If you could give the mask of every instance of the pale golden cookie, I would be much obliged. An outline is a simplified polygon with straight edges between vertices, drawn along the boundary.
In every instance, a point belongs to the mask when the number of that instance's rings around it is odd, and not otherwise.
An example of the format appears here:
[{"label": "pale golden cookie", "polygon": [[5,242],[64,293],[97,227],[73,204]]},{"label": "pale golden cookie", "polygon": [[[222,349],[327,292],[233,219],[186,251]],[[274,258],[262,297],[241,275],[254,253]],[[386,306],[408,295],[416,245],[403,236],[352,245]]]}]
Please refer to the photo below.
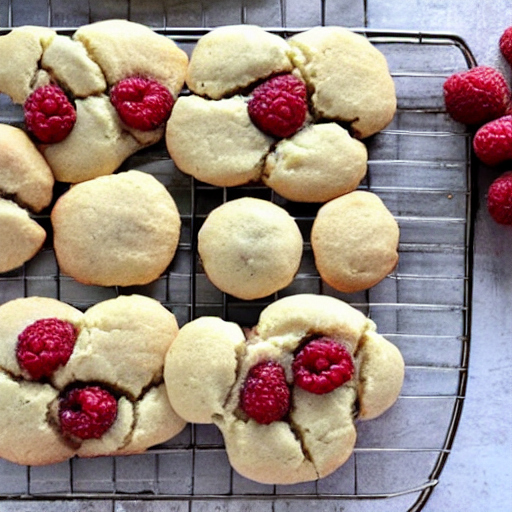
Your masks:
[{"label": "pale golden cookie", "polygon": [[[333,297],[306,294],[286,297],[273,303],[263,310],[255,328],[248,332],[244,342],[242,330],[235,324],[211,317],[201,317],[183,326],[166,355],[164,377],[171,404],[182,417],[189,421],[216,424],[223,434],[228,458],[234,469],[245,477],[267,484],[290,484],[318,479],[332,473],[351,456],[356,440],[355,418],[370,419],[382,414],[397,400],[404,377],[404,362],[396,347],[379,335],[373,322],[351,306]],[[353,372],[348,381],[321,395],[298,386],[293,367],[299,353],[312,342],[327,339],[330,345],[341,346],[352,362]],[[267,362],[282,367],[291,396],[289,410],[279,419],[263,424],[247,414],[240,404],[251,371],[258,365]]]},{"label": "pale golden cookie", "polygon": [[293,218],[282,208],[268,201],[248,197],[226,202],[209,213],[198,234],[198,252],[207,276],[219,289],[238,298],[249,300],[268,296],[289,285],[297,272],[301,261],[303,240],[299,229]]},{"label": "pale golden cookie", "polygon": [[5,124],[0,124],[0,194],[13,199],[21,205],[30,209],[35,212],[39,212],[49,205],[52,199],[54,178],[50,167],[29,138],[21,129]]},{"label": "pale golden cookie", "polygon": [[75,185],[58,199],[52,211],[51,218],[54,231],[54,246],[57,259],[62,272],[83,283],[104,286],[126,286],[148,283],[158,278],[165,270],[173,258],[178,245],[181,222],[175,202],[164,186],[149,174],[134,170],[99,178]]},{"label": "pale golden cookie", "polygon": [[311,233],[311,243],[314,254],[316,266],[320,275],[325,282],[337,290],[349,293],[370,288],[386,277],[397,266],[398,256],[399,228],[397,222],[378,196],[370,192],[362,191],[355,191],[327,203],[320,208],[314,221]]},{"label": "pale golden cookie", "polygon": [[367,171],[367,150],[364,144],[350,136],[348,132],[335,123],[310,125],[289,138],[279,141],[266,159],[263,177],[263,182],[286,199],[303,202],[324,202],[356,189]]},{"label": "pale golden cookie", "polygon": [[218,186],[236,186],[259,180],[265,158],[271,147],[273,139],[265,135],[254,126],[248,117],[246,102],[240,97],[213,101],[194,96],[178,98],[166,127],[166,141],[169,154],[181,171],[192,176],[201,181]]},{"label": "pale golden cookie", "polygon": [[[165,355],[178,332],[178,327],[175,317],[154,299],[136,295],[119,297],[95,305],[84,313],[55,299],[32,297],[10,301],[0,307],[0,456],[17,464],[40,465],[61,462],[74,456],[87,457],[136,453],[144,451],[150,446],[164,442],[180,432],[186,423],[176,414],[170,405],[163,382],[163,365]],[[35,322],[44,319],[56,319],[72,324],[76,337],[70,358],[54,370],[51,375],[37,378],[21,365],[18,355],[20,335]],[[59,413],[60,404],[70,389],[99,386],[113,395],[118,406],[113,423],[100,437],[76,438],[63,430]]]},{"label": "pale golden cookie", "polygon": [[277,73],[290,72],[293,67],[288,55],[289,49],[285,41],[279,36],[272,34],[257,26],[251,25],[234,25],[216,28],[200,38],[193,51],[187,73],[186,82],[191,91],[196,94],[214,99],[219,99],[230,95],[248,86],[256,81]]},{"label": "pale golden cookie", "polygon": [[293,36],[288,41],[292,49],[292,58],[294,65],[298,67],[304,79],[313,92],[311,99],[314,114],[318,117],[349,123],[357,138],[365,138],[385,128],[391,121],[396,110],[396,98],[394,82],[389,72],[387,62],[383,54],[363,36],[341,27],[317,27]]}]

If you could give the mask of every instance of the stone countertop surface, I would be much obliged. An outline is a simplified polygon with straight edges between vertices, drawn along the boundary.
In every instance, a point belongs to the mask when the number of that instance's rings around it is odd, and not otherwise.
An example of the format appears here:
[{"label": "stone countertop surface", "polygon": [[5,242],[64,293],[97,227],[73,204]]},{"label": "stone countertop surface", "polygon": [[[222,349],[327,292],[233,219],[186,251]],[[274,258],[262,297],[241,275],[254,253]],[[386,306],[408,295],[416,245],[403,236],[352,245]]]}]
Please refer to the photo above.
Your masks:
[{"label": "stone countertop surface", "polygon": [[[474,260],[473,305],[469,375],[462,416],[452,449],[438,483],[423,510],[427,512],[457,511],[474,512],[511,512],[512,506],[512,314],[512,227],[499,226],[490,219],[485,207],[485,197],[488,186],[504,169],[491,169],[480,166],[475,169],[478,174],[478,198],[473,252]],[[381,29],[401,29],[458,33],[467,43],[479,63],[499,67],[510,80],[511,73],[499,52],[498,41],[503,30],[512,24],[512,2],[508,0],[413,0],[409,1],[387,0],[324,0],[324,16],[333,24]],[[77,19],[115,17],[136,17],[139,10],[147,12],[154,6],[196,3],[202,2],[143,1],[92,0],[88,3],[63,0],[49,1],[53,25],[75,24]],[[209,14],[209,25],[235,23],[239,18],[240,6],[251,4],[251,13],[266,12],[271,17],[282,5],[276,0],[213,0],[203,2]],[[47,1],[26,2],[1,0],[0,5],[0,25],[4,25],[8,12],[17,14],[16,24],[32,23],[45,25],[48,21]],[[286,25],[296,27],[317,25],[323,20],[319,3],[306,0],[289,0],[286,5]],[[101,501],[82,504],[90,511],[134,511],[187,510],[180,505],[175,508],[162,502],[122,501],[115,503]],[[0,512],[54,510],[56,502],[25,502],[0,500]],[[58,510],[79,510],[81,506],[64,500]],[[74,13],[71,23],[66,16],[71,8]],[[298,504],[292,510],[302,510]]]}]

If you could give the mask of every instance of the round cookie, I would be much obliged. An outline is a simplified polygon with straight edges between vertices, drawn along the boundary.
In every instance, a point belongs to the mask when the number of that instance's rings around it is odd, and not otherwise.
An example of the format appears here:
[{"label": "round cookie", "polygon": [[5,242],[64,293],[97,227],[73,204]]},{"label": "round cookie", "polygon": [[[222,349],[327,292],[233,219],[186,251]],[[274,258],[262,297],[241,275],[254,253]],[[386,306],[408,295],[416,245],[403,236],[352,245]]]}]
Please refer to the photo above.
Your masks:
[{"label": "round cookie", "polygon": [[311,233],[311,243],[317,269],[321,277],[327,284],[340,291],[349,293],[370,288],[386,277],[396,267],[398,259],[399,228],[397,222],[378,196],[370,192],[362,191],[355,191],[330,201],[321,207],[314,221]]},{"label": "round cookie", "polygon": [[216,101],[210,101],[197,96],[179,97],[174,107],[166,129],[166,142],[169,153],[179,169],[201,181],[218,186],[237,186],[259,179],[263,166],[263,162],[273,143],[273,139],[264,134],[253,125],[248,115],[246,103],[240,96]]},{"label": "round cookie", "polygon": [[263,182],[283,197],[292,201],[309,202],[323,202],[355,190],[367,172],[367,150],[364,144],[350,136],[348,132],[335,123],[309,125],[290,138],[279,141],[272,152],[267,157],[263,174]]},{"label": "round cookie", "polygon": [[6,124],[0,124],[0,195],[12,198],[22,206],[26,207],[35,212],[39,212],[49,205],[52,199],[54,179],[51,169],[30,139],[23,130]]},{"label": "round cookie", "polygon": [[[170,406],[162,380],[164,357],[178,332],[178,327],[174,316],[156,301],[147,297],[134,295],[120,297],[97,304],[84,313],[55,299],[36,297],[13,300],[0,307],[0,456],[18,464],[39,465],[61,462],[75,455],[83,457],[139,453],[151,446],[166,441],[181,431],[185,423]],[[81,437],[65,429],[59,409],[73,391],[85,389],[88,393],[98,387],[110,394],[116,404],[115,415],[106,430],[99,435]],[[74,332],[72,351],[68,359],[42,377],[33,375],[33,367],[25,368],[19,354],[20,346],[27,351],[27,345],[21,345],[26,333],[38,321],[51,322],[37,331],[43,339],[61,339],[54,322],[63,322],[71,325]],[[46,366],[49,357],[41,351],[38,364]]]},{"label": "round cookie", "polygon": [[32,220],[26,211],[19,207],[13,202],[0,198],[0,273],[7,272],[17,268],[35,256],[42,246],[46,238],[46,232],[36,221]]},{"label": "round cookie", "polygon": [[52,211],[51,218],[54,234],[54,246],[57,259],[62,272],[83,283],[104,286],[127,286],[148,283],[158,278],[173,259],[179,240],[181,220],[175,202],[164,186],[151,175],[133,170],[109,176],[100,177],[74,186],[59,198]]},{"label": "round cookie", "polygon": [[348,123],[357,137],[363,139],[383,129],[391,122],[396,110],[396,98],[394,82],[389,72],[387,62],[383,54],[378,50],[363,36],[341,27],[317,27],[295,35],[288,40],[292,50],[292,60],[313,92],[311,99],[314,115],[318,117]]},{"label": "round cookie", "polygon": [[288,55],[289,49],[287,44],[281,37],[272,34],[257,26],[251,25],[230,25],[216,28],[200,38],[192,53],[186,77],[186,82],[190,90],[196,94],[214,99],[220,99],[235,93],[256,81],[266,78],[271,75],[291,71],[293,67]]},{"label": "round cookie", "polygon": [[241,299],[248,300],[265,297],[289,285],[297,272],[301,261],[303,240],[299,229],[293,218],[282,208],[268,201],[246,197],[225,203],[212,211],[207,217],[198,234],[198,252],[207,276],[220,290]]},{"label": "round cookie", "polygon": [[[342,465],[352,453],[356,440],[355,418],[368,419],[379,416],[397,400],[404,377],[404,362],[397,348],[378,334],[374,323],[349,305],[333,297],[306,294],[285,297],[273,303],[263,310],[256,328],[246,332],[247,339],[243,342],[241,330],[234,324],[209,317],[199,318],[183,326],[166,355],[164,377],[170,400],[177,413],[189,421],[216,424],[223,434],[228,458],[234,469],[245,477],[267,484],[289,484],[313,480],[326,476]],[[300,386],[294,368],[301,353],[316,342],[322,342],[343,352],[354,367],[347,380],[320,394]],[[289,409],[278,418],[267,422],[259,421],[249,414],[243,403],[252,373],[260,364],[283,368],[284,386],[290,390]],[[280,383],[274,380],[265,385],[266,376],[260,384],[263,401]],[[319,373],[322,379],[327,367],[323,364]]]}]

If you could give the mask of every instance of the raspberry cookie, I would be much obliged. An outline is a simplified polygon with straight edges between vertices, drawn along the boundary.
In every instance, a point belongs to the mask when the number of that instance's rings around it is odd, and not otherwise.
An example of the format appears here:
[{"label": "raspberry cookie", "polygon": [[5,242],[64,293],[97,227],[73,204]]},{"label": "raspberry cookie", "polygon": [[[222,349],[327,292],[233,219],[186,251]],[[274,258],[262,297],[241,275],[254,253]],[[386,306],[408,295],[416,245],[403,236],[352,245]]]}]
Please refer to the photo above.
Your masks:
[{"label": "raspberry cookie", "polygon": [[355,189],[366,173],[367,163],[366,146],[352,137],[365,138],[383,129],[391,120],[396,109],[395,89],[384,56],[363,37],[338,27],[320,27],[285,40],[254,26],[233,26],[215,29],[200,39],[192,54],[186,81],[194,96],[179,99],[167,125],[166,136],[168,152],[180,169],[201,181],[218,186],[233,186],[251,182],[262,181],[286,199],[304,202],[325,202]]},{"label": "raspberry cookie", "polygon": [[210,213],[198,233],[198,252],[208,278],[221,290],[236,297],[247,300],[265,297],[289,285],[297,272],[301,261],[303,240],[299,229],[293,218],[282,208],[270,202],[254,198],[246,197],[225,203]]},{"label": "raspberry cookie", "polygon": [[386,277],[397,265],[398,257],[399,227],[393,216],[376,194],[364,191],[355,191],[326,203],[320,208],[314,221],[311,233],[311,243],[318,272],[324,281],[337,290],[349,293],[370,288]]},{"label": "raspberry cookie", "polygon": [[135,295],[120,297],[97,304],[84,313],[55,299],[35,297],[14,300],[0,307],[0,456],[17,464],[40,465],[61,462],[75,455],[83,457],[137,453],[174,436],[182,430],[185,423],[170,406],[162,380],[164,356],[179,330],[174,316],[155,300],[145,297]]},{"label": "raspberry cookie", "polygon": [[58,34],[51,29],[36,27],[18,27],[0,38],[0,85],[0,91],[10,96],[14,102],[24,105],[26,129],[38,144],[58,181],[74,183],[113,173],[124,160],[139,149],[155,143],[163,136],[165,123],[170,114],[174,102],[184,83],[188,57],[171,39],[156,33],[146,26],[123,20],[107,20],[86,25],[78,29],[72,38]]},{"label": "raspberry cookie", "polygon": [[180,416],[191,422],[216,424],[223,434],[230,463],[241,475],[259,482],[271,484],[288,484],[313,480],[330,474],[343,464],[352,453],[356,440],[355,418],[362,420],[375,418],[391,407],[399,395],[404,375],[404,362],[397,348],[378,334],[374,323],[349,305],[332,297],[312,295],[295,295],[278,300],[263,310],[257,326],[246,335],[238,325],[212,317],[201,317],[183,326],[166,356],[164,378],[172,406]]},{"label": "raspberry cookie", "polygon": [[133,170],[109,176],[104,176],[73,186],[57,200],[51,214],[51,219],[54,232],[54,245],[56,257],[62,272],[85,284],[105,286],[127,286],[148,283],[158,278],[170,263],[173,258],[179,242],[181,221],[175,202],[167,190],[155,177],[139,171]]}]

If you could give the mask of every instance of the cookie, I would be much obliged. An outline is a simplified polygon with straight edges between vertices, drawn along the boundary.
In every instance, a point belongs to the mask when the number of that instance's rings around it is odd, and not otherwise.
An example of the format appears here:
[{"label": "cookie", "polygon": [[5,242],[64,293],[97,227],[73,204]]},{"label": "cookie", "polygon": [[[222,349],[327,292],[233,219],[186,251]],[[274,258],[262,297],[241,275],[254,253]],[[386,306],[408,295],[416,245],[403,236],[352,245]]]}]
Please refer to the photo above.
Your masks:
[{"label": "cookie", "polygon": [[61,462],[75,455],[83,457],[139,453],[151,446],[165,441],[181,431],[186,423],[171,408],[162,379],[164,356],[179,330],[174,316],[156,301],[146,297],[133,295],[120,297],[96,304],[84,313],[55,299],[36,297],[12,300],[0,307],[0,456],[17,464],[40,465]]},{"label": "cookie", "polygon": [[326,203],[320,208],[314,221],[311,233],[311,243],[318,272],[324,281],[337,290],[349,293],[370,288],[386,277],[397,266],[398,258],[399,227],[393,216],[376,194],[364,191],[355,191]]},{"label": "cookie", "polygon": [[104,286],[127,286],[148,283],[158,278],[165,270],[173,258],[179,242],[181,221],[175,202],[167,190],[155,177],[142,172],[133,170],[99,178],[75,185],[58,199],[51,213],[51,218],[54,234],[54,249],[59,266],[62,272],[85,284]]},{"label": "cookie", "polygon": [[[52,29],[33,27],[17,27],[0,39],[0,91],[10,96],[15,103],[23,104],[25,113],[25,127],[37,143],[59,182],[76,183],[113,173],[126,158],[140,149],[156,143],[163,137],[166,121],[185,80],[188,57],[170,38],[158,34],[146,26],[124,20],[105,20],[80,27],[72,37],[59,35]],[[44,105],[52,104],[56,106],[50,113]]]},{"label": "cookie", "polygon": [[252,124],[248,115],[246,103],[241,97],[235,97],[212,102],[198,96],[179,97],[166,128],[166,142],[168,150],[178,168],[199,180],[217,186],[236,186],[259,180],[263,167],[264,160],[273,143],[273,139],[265,135]]},{"label": "cookie", "polygon": [[254,82],[278,73],[290,72],[293,66],[288,56],[289,48],[285,41],[277,35],[272,34],[257,26],[251,25],[230,25],[216,28],[200,38],[193,51],[187,72],[186,81],[188,87],[195,94],[213,99],[219,99],[229,96],[250,85]]},{"label": "cookie", "polygon": [[[367,171],[367,152],[362,142],[358,141],[380,131],[392,121],[396,108],[395,88],[385,58],[366,38],[339,27],[321,27],[309,30],[285,40],[251,26],[236,25],[214,29],[199,40],[191,56],[187,80],[192,96],[179,100],[167,124],[166,137],[168,152],[180,170],[208,184],[226,187],[261,181],[287,200],[305,202],[324,202],[356,189]],[[264,57],[261,52],[267,44],[268,49]]]},{"label": "cookie", "polygon": [[363,36],[341,27],[317,27],[295,35],[288,40],[292,49],[293,61],[312,91],[311,100],[314,116],[350,124],[351,129],[357,137],[363,139],[372,135],[383,129],[391,122],[396,110],[396,98],[395,87],[384,55]]},{"label": "cookie", "polygon": [[306,294],[290,296],[276,301],[262,311],[257,326],[245,335],[239,325],[212,317],[201,317],[184,325],[166,355],[164,377],[171,405],[187,421],[216,424],[223,434],[229,460],[234,469],[243,476],[265,484],[289,484],[314,480],[328,475],[342,465],[352,453],[357,437],[355,419],[366,420],[382,415],[397,399],[404,379],[404,361],[398,349],[376,332],[376,325],[353,307],[333,297]]},{"label": "cookie", "polygon": [[224,292],[241,299],[248,300],[265,297],[282,289],[290,284],[298,270],[301,261],[303,240],[299,229],[293,218],[282,208],[268,201],[248,197],[227,202],[213,210],[208,216],[198,232],[198,252],[207,276],[215,286]]},{"label": "cookie", "polygon": [[31,219],[27,211],[21,208],[11,201],[0,198],[0,273],[11,271],[19,267],[34,257],[42,247],[46,237],[46,232],[35,220]]},{"label": "cookie", "polygon": [[32,211],[38,213],[50,204],[53,192],[54,178],[51,170],[47,163],[35,146],[23,130],[6,124],[0,124],[0,195],[11,198],[21,205],[28,208]]}]

